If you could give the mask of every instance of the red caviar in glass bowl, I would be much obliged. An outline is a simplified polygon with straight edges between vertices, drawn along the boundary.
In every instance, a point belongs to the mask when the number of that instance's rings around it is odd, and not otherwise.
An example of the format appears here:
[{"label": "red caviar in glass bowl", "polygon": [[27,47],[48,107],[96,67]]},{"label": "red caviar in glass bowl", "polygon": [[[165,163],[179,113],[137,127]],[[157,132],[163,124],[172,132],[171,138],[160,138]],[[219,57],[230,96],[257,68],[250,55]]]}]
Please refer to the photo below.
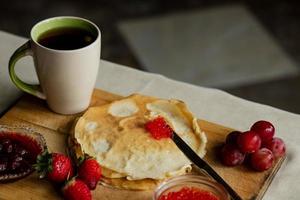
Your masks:
[{"label": "red caviar in glass bowl", "polygon": [[13,127],[4,125],[0,125],[0,182],[8,182],[22,178],[30,174],[34,170],[32,166],[36,161],[37,156],[46,149],[46,145],[45,140],[41,134],[37,133],[32,130],[28,128],[22,127]]},{"label": "red caviar in glass bowl", "polygon": [[159,185],[154,194],[153,200],[230,200],[230,196],[223,187],[223,186],[219,184],[213,180],[203,176],[197,175],[181,175],[183,176],[178,176],[167,180]]},{"label": "red caviar in glass bowl", "polygon": [[168,193],[160,196],[159,199],[160,200],[219,200],[219,198],[210,192],[198,188],[192,187],[184,187],[180,189],[181,190],[170,192]]}]

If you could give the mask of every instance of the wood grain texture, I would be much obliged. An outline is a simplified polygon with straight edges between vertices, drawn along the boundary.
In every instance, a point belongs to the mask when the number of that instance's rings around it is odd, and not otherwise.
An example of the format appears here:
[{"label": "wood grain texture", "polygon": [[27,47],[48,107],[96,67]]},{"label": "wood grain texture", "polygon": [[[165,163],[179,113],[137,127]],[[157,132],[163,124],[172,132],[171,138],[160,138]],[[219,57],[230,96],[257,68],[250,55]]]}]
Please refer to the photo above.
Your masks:
[{"label": "wood grain texture", "polygon": [[[233,188],[244,200],[260,200],[267,189],[273,178],[280,167],[284,159],[277,160],[273,168],[264,172],[256,172],[244,165],[232,168],[223,166],[217,157],[217,151],[224,141],[226,136],[232,129],[228,128],[209,122],[202,120],[198,120],[202,130],[205,131],[208,138],[207,151],[205,159]],[[35,98],[31,96],[25,95],[0,119],[0,124],[29,126],[40,133],[45,137],[50,151],[66,152],[66,140],[73,120],[82,114],[72,115],[61,115],[51,112],[44,101]],[[30,199],[34,200],[37,199],[41,200],[48,199],[61,199],[59,192],[54,189],[46,180],[38,180],[37,174],[33,174],[21,180],[11,183],[5,184],[1,184],[0,191],[0,200]],[[151,200],[153,191],[135,191],[119,190],[99,185],[93,193],[93,199],[106,200],[112,199],[117,200],[125,199],[138,200]],[[97,106],[122,98],[121,96],[95,89],[91,103],[91,106]]]}]

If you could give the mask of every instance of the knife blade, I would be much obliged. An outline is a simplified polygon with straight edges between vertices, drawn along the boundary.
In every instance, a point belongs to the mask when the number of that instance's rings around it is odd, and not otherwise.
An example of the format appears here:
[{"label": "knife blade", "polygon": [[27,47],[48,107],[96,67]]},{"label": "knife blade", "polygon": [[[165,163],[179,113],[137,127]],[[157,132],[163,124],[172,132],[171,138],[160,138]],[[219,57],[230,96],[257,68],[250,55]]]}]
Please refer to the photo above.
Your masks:
[{"label": "knife blade", "polygon": [[171,137],[174,142],[177,146],[190,161],[198,167],[203,170],[216,181],[222,185],[227,191],[232,198],[234,200],[242,200],[242,199],[226,182],[223,178],[219,176],[215,170],[211,167],[202,159],[197,155],[194,151],[178,134],[173,131],[172,137]]}]

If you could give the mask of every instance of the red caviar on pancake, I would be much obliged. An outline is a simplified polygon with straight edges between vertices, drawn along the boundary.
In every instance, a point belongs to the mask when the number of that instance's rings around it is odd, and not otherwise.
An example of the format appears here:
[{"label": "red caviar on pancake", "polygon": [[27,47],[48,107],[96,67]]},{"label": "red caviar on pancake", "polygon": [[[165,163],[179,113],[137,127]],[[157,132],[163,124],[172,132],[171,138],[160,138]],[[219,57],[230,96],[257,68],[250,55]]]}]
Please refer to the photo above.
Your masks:
[{"label": "red caviar on pancake", "polygon": [[159,140],[163,138],[170,138],[172,135],[173,130],[172,129],[167,123],[163,117],[158,117],[154,119],[149,121],[145,124],[145,128],[151,135],[154,139]]}]

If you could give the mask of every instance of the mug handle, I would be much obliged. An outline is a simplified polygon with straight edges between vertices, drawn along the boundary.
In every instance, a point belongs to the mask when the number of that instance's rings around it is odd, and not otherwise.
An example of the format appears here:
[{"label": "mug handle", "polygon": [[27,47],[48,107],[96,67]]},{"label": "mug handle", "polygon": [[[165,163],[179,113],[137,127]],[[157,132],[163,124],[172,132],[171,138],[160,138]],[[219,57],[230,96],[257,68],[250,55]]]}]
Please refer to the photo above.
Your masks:
[{"label": "mug handle", "polygon": [[17,61],[26,56],[33,56],[33,53],[31,47],[30,41],[28,41],[20,47],[14,52],[9,61],[9,67],[8,65],[9,70],[9,74],[12,81],[18,88],[30,94],[42,99],[46,99],[46,97],[42,91],[40,85],[29,84],[24,82],[16,75],[15,70],[15,65]]}]

